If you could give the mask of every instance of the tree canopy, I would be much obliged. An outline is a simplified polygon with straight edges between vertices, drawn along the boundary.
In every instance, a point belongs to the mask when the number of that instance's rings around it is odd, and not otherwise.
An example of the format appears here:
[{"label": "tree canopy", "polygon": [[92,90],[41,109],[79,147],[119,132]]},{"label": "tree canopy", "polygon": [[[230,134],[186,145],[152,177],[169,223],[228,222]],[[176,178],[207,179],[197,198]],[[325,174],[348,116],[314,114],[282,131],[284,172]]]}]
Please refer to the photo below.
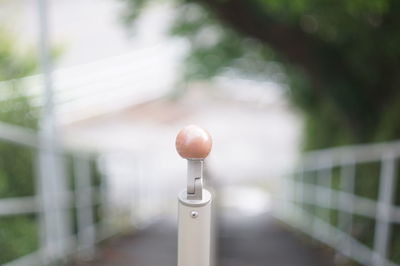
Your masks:
[{"label": "tree canopy", "polygon": [[[398,32],[400,25],[400,2],[393,0],[374,0],[368,1],[352,0],[220,0],[173,0],[176,6],[177,14],[175,23],[171,30],[172,35],[185,36],[191,43],[191,52],[187,59],[187,68],[186,77],[193,79],[206,79],[230,69],[258,76],[267,76],[289,86],[288,95],[296,107],[303,111],[305,119],[305,148],[310,149],[344,144],[387,140],[400,137],[400,90],[400,36]],[[152,0],[125,0],[129,6],[126,10],[125,19],[129,22],[138,16],[143,7]]]}]

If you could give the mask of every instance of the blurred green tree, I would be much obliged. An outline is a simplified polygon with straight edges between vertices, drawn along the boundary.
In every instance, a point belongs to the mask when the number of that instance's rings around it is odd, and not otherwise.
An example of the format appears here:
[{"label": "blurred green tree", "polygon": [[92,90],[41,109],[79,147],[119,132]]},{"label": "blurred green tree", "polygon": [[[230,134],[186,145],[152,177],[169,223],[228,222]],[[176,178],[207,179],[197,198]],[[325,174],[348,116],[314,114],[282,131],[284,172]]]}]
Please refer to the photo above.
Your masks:
[{"label": "blurred green tree", "polygon": [[[17,49],[15,42],[12,37],[4,30],[0,30],[0,122],[24,127],[33,129],[37,128],[38,110],[34,108],[26,94],[25,88],[22,84],[20,78],[24,77],[33,72],[36,67],[36,60],[32,52],[22,52]],[[0,142],[0,197],[21,196],[32,195],[34,190],[33,175],[33,161],[32,152],[27,148],[4,142]]]},{"label": "blurred green tree", "polygon": [[[24,77],[30,74],[35,70],[37,61],[31,51],[23,52],[17,48],[14,38],[3,29],[0,30],[0,122],[35,129],[37,126],[37,109],[33,108],[29,99],[26,95],[25,88],[22,84],[20,78]],[[0,198],[27,196],[33,195],[35,190],[34,171],[34,161],[35,159],[33,151],[29,148],[5,142],[0,140]],[[0,222],[0,263],[1,264],[34,251],[38,245],[38,229],[36,219],[33,215],[22,215],[20,216],[13,216],[1,217]]]},{"label": "blurred green tree", "polygon": [[[245,73],[271,77],[288,86],[288,95],[297,108],[303,111],[305,119],[304,149],[314,149],[352,143],[360,143],[394,139],[400,137],[400,50],[400,36],[398,32],[400,24],[400,2],[393,0],[373,0],[367,1],[351,0],[172,0],[176,5],[176,21],[171,31],[174,35],[185,36],[191,44],[191,52],[187,59],[186,78],[195,79],[203,79],[212,77],[229,69]],[[124,20],[130,24],[151,0],[124,0],[129,7],[125,9]]]}]

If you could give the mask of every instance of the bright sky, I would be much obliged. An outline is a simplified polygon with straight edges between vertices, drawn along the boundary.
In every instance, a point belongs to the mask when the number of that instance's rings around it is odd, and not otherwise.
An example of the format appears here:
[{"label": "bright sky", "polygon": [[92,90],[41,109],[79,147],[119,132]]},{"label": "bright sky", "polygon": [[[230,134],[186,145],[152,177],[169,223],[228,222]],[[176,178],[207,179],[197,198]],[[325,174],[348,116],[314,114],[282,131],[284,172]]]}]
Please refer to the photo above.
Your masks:
[{"label": "bright sky", "polygon": [[[87,63],[139,50],[154,45],[171,41],[165,33],[173,15],[173,10],[167,4],[159,4],[151,7],[137,23],[135,30],[129,29],[121,23],[121,12],[125,7],[122,0],[48,0],[49,14],[49,25],[52,44],[63,50],[62,56],[57,62],[57,67],[68,67]],[[24,47],[36,45],[38,33],[37,0],[4,0],[1,2],[0,17],[1,23],[7,30],[11,30]],[[175,45],[176,49],[182,49],[180,45]]]}]

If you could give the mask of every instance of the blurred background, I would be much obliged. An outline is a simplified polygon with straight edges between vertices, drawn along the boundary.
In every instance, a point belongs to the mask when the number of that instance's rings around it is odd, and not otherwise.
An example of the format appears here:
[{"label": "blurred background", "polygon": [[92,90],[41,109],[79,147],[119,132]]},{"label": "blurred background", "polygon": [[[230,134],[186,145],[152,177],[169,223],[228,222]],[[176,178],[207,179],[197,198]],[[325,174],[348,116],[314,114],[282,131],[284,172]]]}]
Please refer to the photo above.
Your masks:
[{"label": "blurred background", "polygon": [[139,266],[176,265],[177,193],[186,187],[186,163],[175,151],[175,136],[184,125],[196,124],[207,129],[213,137],[213,149],[205,164],[206,183],[215,196],[213,243],[213,266],[308,265],[400,265],[400,189],[397,169],[400,152],[400,52],[400,3],[393,0],[347,1],[284,0],[13,0],[0,0],[0,265],[135,265]]}]

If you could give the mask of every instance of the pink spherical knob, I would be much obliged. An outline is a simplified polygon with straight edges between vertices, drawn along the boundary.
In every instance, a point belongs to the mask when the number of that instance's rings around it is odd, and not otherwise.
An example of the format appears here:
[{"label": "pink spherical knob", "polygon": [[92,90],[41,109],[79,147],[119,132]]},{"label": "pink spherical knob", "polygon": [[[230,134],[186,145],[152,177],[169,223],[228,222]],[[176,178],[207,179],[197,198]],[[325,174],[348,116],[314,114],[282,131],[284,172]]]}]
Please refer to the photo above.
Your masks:
[{"label": "pink spherical knob", "polygon": [[178,134],[176,140],[176,148],[180,156],[186,159],[203,159],[207,157],[211,150],[212,144],[212,140],[210,134],[205,130],[197,126],[193,125],[189,125],[182,129]]}]

